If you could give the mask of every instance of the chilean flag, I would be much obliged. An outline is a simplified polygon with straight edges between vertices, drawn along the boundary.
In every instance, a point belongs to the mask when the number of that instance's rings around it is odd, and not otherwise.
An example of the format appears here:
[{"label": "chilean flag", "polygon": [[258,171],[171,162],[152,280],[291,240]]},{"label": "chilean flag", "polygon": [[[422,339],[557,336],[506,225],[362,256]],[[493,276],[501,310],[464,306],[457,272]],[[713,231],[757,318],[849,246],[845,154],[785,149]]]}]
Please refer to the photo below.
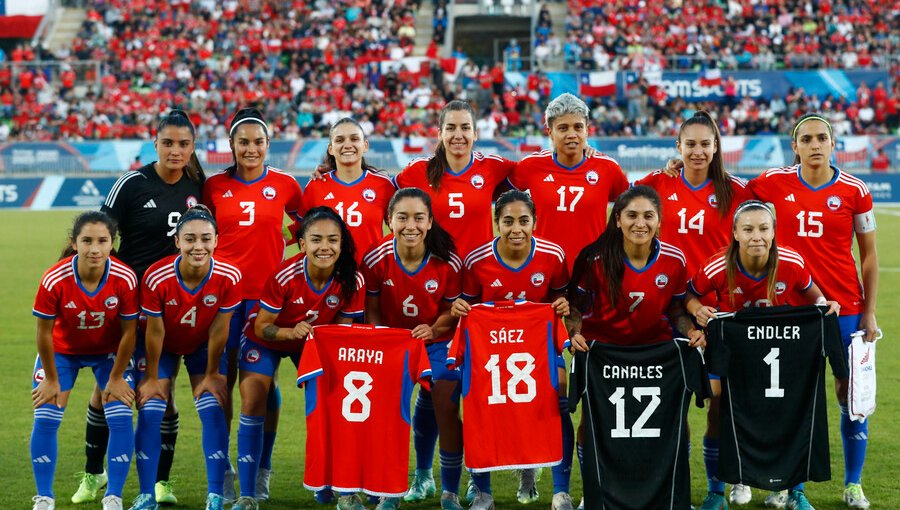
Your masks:
[{"label": "chilean flag", "polygon": [[720,69],[704,69],[700,74],[699,78],[699,82],[701,86],[706,87],[710,87],[721,86],[722,82],[722,77]]},{"label": "chilean flag", "polygon": [[612,71],[594,72],[580,74],[579,79],[579,94],[582,96],[592,97],[605,96],[614,96],[616,93],[616,72]]},{"label": "chilean flag", "polygon": [[32,38],[43,17],[48,11],[49,0],[0,0],[0,38]]}]

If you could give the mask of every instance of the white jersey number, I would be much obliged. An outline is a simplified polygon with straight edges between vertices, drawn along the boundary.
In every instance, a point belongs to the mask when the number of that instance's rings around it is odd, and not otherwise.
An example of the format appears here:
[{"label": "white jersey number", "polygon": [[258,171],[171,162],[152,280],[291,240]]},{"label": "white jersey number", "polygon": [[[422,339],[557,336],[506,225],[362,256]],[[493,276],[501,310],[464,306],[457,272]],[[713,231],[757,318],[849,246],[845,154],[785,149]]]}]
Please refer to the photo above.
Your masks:
[{"label": "white jersey number", "polygon": [[465,209],[464,204],[461,200],[463,197],[463,193],[448,193],[448,204],[451,208],[449,215],[450,218],[462,218],[465,213]]},{"label": "white jersey number", "polygon": [[[531,375],[535,368],[535,358],[529,353],[513,353],[506,360],[506,369],[511,376],[507,383],[507,395],[502,394],[501,380],[500,358],[498,354],[491,355],[485,368],[491,375],[492,394],[488,396],[488,404],[506,404],[507,398],[515,403],[525,403],[533,401],[536,396],[536,381]],[[525,384],[525,393],[519,393],[519,384]]]},{"label": "white jersey number", "polygon": [[105,312],[90,312],[82,311],[76,315],[80,319],[78,329],[97,329],[102,328],[105,322]]},{"label": "white jersey number", "polygon": [[177,230],[177,224],[181,217],[181,213],[174,211],[169,213],[167,223],[170,228],[170,230],[166,232],[166,237],[171,237],[175,235]]},{"label": "white jersey number", "polygon": [[778,359],[780,352],[780,348],[772,348],[767,356],[763,360],[766,364],[770,366],[770,387],[765,389],[765,397],[770,398],[783,398],[785,393],[783,388],[779,388],[780,374],[780,360]]},{"label": "white jersey number", "polygon": [[633,312],[643,300],[645,296],[645,292],[630,292],[629,295],[630,298],[634,299],[634,301],[629,308],[629,312]]},{"label": "white jersey number", "polygon": [[242,213],[248,215],[247,219],[243,219],[238,222],[239,226],[250,226],[254,224],[255,216],[255,202],[251,201],[243,201],[238,203],[242,209]]},{"label": "white jersey number", "polygon": [[402,303],[402,312],[404,316],[411,317],[417,317],[419,313],[419,309],[413,302],[413,296],[409,295]]},{"label": "white jersey number", "polygon": [[[371,402],[367,396],[372,389],[373,378],[367,372],[357,371],[352,371],[345,376],[343,384],[348,393],[346,397],[342,400],[342,414],[347,421],[356,423],[366,421],[369,417],[371,413]],[[353,411],[354,404],[358,402],[359,411]]]},{"label": "white jersey number", "polygon": [[677,233],[684,234],[688,234],[689,229],[696,230],[701,235],[703,235],[704,231],[705,210],[701,210],[695,215],[689,219],[687,219],[687,208],[682,208],[678,213],[680,220],[680,226]]},{"label": "white jersey number", "polygon": [[580,186],[568,186],[568,193],[574,195],[570,202],[566,205],[567,192],[566,192],[567,186],[560,186],[557,191],[560,198],[559,204],[557,207],[557,211],[563,211],[574,212],[575,207],[582,197],[584,193],[584,187]]},{"label": "white jersey number", "polygon": [[345,211],[343,202],[340,202],[334,207],[339,216],[343,218],[348,227],[359,227],[362,223],[362,213],[356,210],[356,209],[359,204],[358,202],[354,202],[348,206]]},{"label": "white jersey number", "polygon": [[818,238],[823,236],[824,225],[821,220],[823,216],[823,212],[801,211],[795,216],[799,220],[798,235],[800,237],[807,237]]},{"label": "white jersey number", "polygon": [[646,397],[650,397],[649,403],[630,429],[625,427],[625,388],[618,386],[608,400],[615,406],[616,416],[616,427],[611,432],[611,438],[621,438],[636,437],[647,438],[660,437],[660,428],[644,428],[649,419],[660,404],[661,391],[659,387],[636,387],[632,389],[632,395],[639,403]]},{"label": "white jersey number", "polygon": [[193,306],[187,311],[181,319],[179,323],[188,325],[191,327],[196,327],[196,306]]}]

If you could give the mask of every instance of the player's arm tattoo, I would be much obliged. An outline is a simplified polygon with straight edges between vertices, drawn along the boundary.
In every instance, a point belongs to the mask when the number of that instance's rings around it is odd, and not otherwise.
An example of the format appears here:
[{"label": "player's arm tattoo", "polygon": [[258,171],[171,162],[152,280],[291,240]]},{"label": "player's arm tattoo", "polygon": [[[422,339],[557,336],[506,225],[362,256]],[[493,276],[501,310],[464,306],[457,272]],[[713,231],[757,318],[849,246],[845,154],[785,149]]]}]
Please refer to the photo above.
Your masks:
[{"label": "player's arm tattoo", "polygon": [[277,334],[280,328],[273,324],[266,326],[263,330],[263,338],[268,341],[277,341]]}]

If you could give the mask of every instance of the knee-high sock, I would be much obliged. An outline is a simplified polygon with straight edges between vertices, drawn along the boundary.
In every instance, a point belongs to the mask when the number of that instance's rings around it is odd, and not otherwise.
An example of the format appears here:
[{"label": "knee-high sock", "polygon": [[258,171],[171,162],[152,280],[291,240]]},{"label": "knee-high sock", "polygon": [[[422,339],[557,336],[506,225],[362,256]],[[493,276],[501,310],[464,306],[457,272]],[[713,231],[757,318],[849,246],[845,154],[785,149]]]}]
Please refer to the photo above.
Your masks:
[{"label": "knee-high sock", "polygon": [[131,457],[134,449],[134,433],[132,409],[120,402],[115,401],[104,404],[104,411],[110,431],[110,436],[107,456],[108,476],[108,483],[106,495],[122,496],[122,492],[130,466]]},{"label": "knee-high sock", "polygon": [[256,497],[256,478],[258,473],[259,461],[262,449],[264,416],[248,416],[241,413],[238,434],[238,470],[241,496]]},{"label": "knee-high sock", "polygon": [[104,459],[106,454],[109,437],[109,431],[102,408],[97,408],[93,407],[89,404],[87,412],[85,435],[85,453],[86,457],[85,468],[86,473],[98,475],[104,472]]},{"label": "knee-high sock", "polygon": [[51,404],[45,404],[34,411],[34,422],[30,445],[30,450],[34,476],[37,488],[37,495],[54,498],[53,489],[53,484],[58,452],[58,432],[65,409]]},{"label": "knee-high sock", "polygon": [[228,442],[224,411],[216,399],[209,393],[203,393],[195,404],[202,424],[202,443],[206,464],[208,486],[207,493],[223,495],[224,474],[228,466],[226,451]]},{"label": "knee-high sock", "polygon": [[428,390],[420,389],[416,400],[413,419],[414,445],[416,456],[416,469],[433,469],[435,447],[438,439],[438,429],[431,394]]},{"label": "knee-high sock", "polygon": [[[264,428],[263,437],[263,445],[260,457],[259,468],[271,470],[272,457],[277,433],[277,430],[267,431]],[[273,384],[267,396],[267,409],[269,412],[281,409],[282,397],[280,389],[280,385]]]},{"label": "knee-high sock", "polygon": [[724,495],[725,483],[719,480],[716,476],[718,470],[719,456],[719,440],[704,436],[703,439],[703,455],[708,481],[708,491],[712,493],[716,493]]},{"label": "knee-high sock", "polygon": [[167,404],[163,399],[154,398],[147,401],[138,411],[138,424],[135,436],[135,459],[139,480],[139,491],[143,494],[155,494],[154,486],[157,479],[157,470],[160,459],[161,445],[161,436],[160,427],[166,408]]},{"label": "knee-high sock", "polygon": [[170,416],[164,416],[160,427],[161,433],[161,450],[158,467],[156,475],[156,480],[161,481],[169,481],[171,468],[173,464],[176,444],[180,426],[180,418],[178,412]]},{"label": "knee-high sock", "polygon": [[570,489],[570,481],[573,458],[573,451],[575,439],[575,434],[573,425],[568,408],[568,399],[564,397],[560,397],[559,402],[561,415],[562,437],[562,462],[552,468],[553,486],[554,494],[561,492],[569,493]]},{"label": "knee-high sock", "polygon": [[440,449],[440,470],[442,490],[448,492],[455,494],[459,494],[459,489],[463,463],[463,452],[451,453]]},{"label": "knee-high sock", "polygon": [[844,454],[845,476],[845,485],[849,483],[860,483],[866,455],[868,436],[868,421],[867,419],[860,423],[850,419],[848,409],[846,405],[841,405],[841,420],[840,427]]},{"label": "knee-high sock", "polygon": [[480,492],[483,492],[488,494],[492,494],[491,485],[491,475],[490,471],[485,473],[471,473],[471,477],[473,482]]}]

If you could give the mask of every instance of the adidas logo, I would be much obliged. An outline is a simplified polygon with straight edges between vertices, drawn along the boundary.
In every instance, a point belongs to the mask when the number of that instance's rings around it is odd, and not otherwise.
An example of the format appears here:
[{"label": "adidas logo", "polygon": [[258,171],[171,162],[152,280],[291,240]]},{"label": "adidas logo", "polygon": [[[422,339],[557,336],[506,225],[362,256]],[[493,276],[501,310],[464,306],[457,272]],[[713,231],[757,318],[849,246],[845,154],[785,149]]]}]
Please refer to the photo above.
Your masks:
[{"label": "adidas logo", "polygon": [[384,285],[387,286],[394,286],[393,280],[389,279],[385,281],[384,280]]},{"label": "adidas logo", "polygon": [[304,300],[302,296],[300,297],[293,301],[294,304],[304,304]]},{"label": "adidas logo", "polygon": [[548,174],[544,179],[543,181],[546,182],[554,182],[554,179],[552,174]]},{"label": "adidas logo", "polygon": [[667,197],[668,200],[673,201],[677,201],[678,199],[677,193],[674,193]]},{"label": "adidas logo", "polygon": [[173,298],[166,303],[166,305],[171,306],[178,306],[178,304],[177,300]]},{"label": "adidas logo", "polygon": [[35,457],[32,461],[33,463],[42,464],[51,463],[51,459],[48,456],[44,455],[43,456],[36,458]]},{"label": "adidas logo", "polygon": [[65,308],[69,309],[73,309],[78,307],[77,306],[74,302],[75,301],[69,301],[65,306]]},{"label": "adidas logo", "polygon": [[207,458],[209,459],[218,460],[224,460],[226,457],[224,453],[220,450],[218,451],[217,451],[213,454],[208,456]]},{"label": "adidas logo", "polygon": [[491,287],[502,287],[503,284],[502,283],[499,279],[496,279],[491,285]]},{"label": "adidas logo", "polygon": [[112,462],[119,462],[126,463],[130,462],[130,459],[128,455],[123,454],[112,458],[109,460]]},{"label": "adidas logo", "polygon": [[743,292],[741,288],[740,287],[736,287],[734,291],[734,294],[743,294]]},{"label": "adidas logo", "polygon": [[793,192],[786,197],[785,198],[784,200],[790,202],[796,202]]},{"label": "adidas logo", "polygon": [[156,208],[157,206],[154,200],[153,199],[149,199],[143,206],[143,208]]},{"label": "adidas logo", "polygon": [[255,462],[255,461],[251,455],[245,455],[245,456],[238,458],[238,462],[241,463],[251,463]]},{"label": "adidas logo", "polygon": [[222,198],[229,198],[233,197],[232,191],[229,188],[222,196]]},{"label": "adidas logo", "polygon": [[149,460],[149,457],[142,451],[138,451],[135,456],[137,460]]},{"label": "adidas logo", "polygon": [[324,198],[324,200],[332,200],[335,198],[332,192],[329,192]]}]

